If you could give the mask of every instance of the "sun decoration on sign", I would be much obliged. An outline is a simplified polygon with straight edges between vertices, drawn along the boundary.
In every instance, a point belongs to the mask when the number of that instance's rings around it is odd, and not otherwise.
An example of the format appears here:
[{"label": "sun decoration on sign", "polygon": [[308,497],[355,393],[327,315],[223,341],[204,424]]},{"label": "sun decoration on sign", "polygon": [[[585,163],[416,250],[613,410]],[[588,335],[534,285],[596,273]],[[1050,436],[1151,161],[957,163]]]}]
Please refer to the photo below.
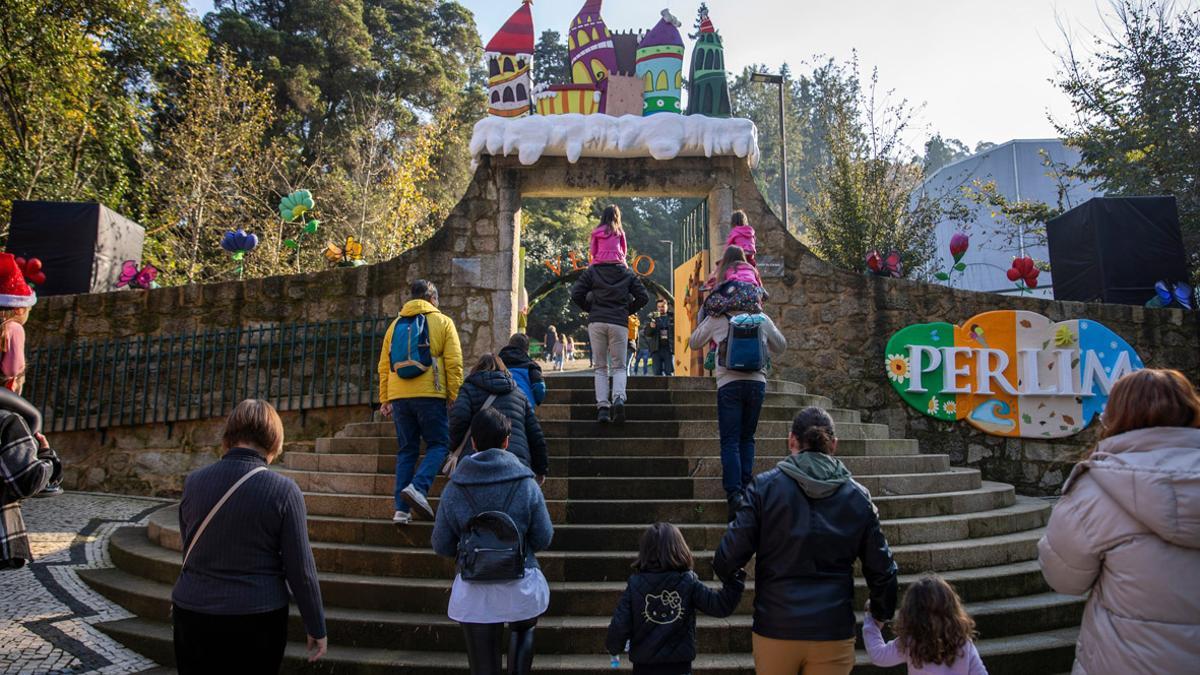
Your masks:
[{"label": "sun decoration on sign", "polygon": [[909,374],[909,362],[907,358],[900,354],[888,355],[887,365],[889,378],[894,382],[901,383],[907,379]]}]

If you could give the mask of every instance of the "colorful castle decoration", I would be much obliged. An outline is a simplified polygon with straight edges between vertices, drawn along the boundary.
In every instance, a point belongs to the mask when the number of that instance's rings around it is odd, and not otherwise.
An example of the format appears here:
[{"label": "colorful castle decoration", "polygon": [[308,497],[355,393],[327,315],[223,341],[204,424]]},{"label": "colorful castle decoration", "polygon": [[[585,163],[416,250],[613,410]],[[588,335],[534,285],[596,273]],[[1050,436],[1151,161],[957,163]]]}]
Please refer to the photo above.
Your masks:
[{"label": "colorful castle decoration", "polygon": [[661,20],[638,44],[636,75],[643,81],[644,97],[643,116],[665,112],[682,113],[682,75],[684,52],[684,44],[678,29],[680,22],[667,10],[663,10]]},{"label": "colorful castle decoration", "polygon": [[534,45],[534,33],[531,8],[532,0],[523,0],[522,5],[511,16],[485,48],[489,71],[489,115],[510,118],[522,117],[531,113],[532,79],[530,74],[532,65]]},{"label": "colorful castle decoration", "polygon": [[726,118],[731,116],[731,105],[728,82],[725,74],[723,42],[710,20],[707,6],[702,3],[699,12],[698,34],[692,37],[696,42],[693,52],[689,77],[689,98],[687,114]]},{"label": "colorful castle decoration", "polygon": [[[524,2],[486,47],[489,66],[489,115],[510,118],[526,116],[532,110],[541,115],[572,114],[606,114],[612,116],[642,116],[661,113],[683,114],[682,103],[684,44],[678,28],[681,23],[665,9],[660,20],[649,32],[611,32],[601,14],[603,0],[586,0],[566,31],[570,64],[569,83],[533,83],[530,76],[534,38],[530,0]],[[703,81],[704,89],[691,88],[704,99],[690,103],[688,114],[722,117],[730,117],[729,89],[726,81],[722,42],[707,20],[707,8],[702,5],[701,13],[704,18],[696,49],[699,60],[693,62],[692,77]]]}]

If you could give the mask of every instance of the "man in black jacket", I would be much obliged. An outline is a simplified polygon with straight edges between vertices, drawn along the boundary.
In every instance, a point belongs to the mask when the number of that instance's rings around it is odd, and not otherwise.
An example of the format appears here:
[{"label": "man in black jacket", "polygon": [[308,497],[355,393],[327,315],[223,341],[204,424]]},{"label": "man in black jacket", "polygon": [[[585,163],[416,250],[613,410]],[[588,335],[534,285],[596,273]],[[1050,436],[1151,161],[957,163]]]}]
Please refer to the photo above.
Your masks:
[{"label": "man in black jacket", "polygon": [[758,675],[796,674],[805,666],[824,665],[822,672],[851,672],[855,662],[854,561],[860,559],[869,590],[871,613],[881,622],[891,619],[896,607],[897,570],[868,491],[854,480],[843,464],[832,456],[836,448],[832,418],[819,408],[806,408],[795,417],[788,443],[791,454],[774,469],[757,476],[745,492],[744,500],[715,554],[713,567],[722,579],[742,568],[756,555],[753,647]]},{"label": "man in black jacket", "polygon": [[657,313],[652,317],[646,332],[650,340],[650,346],[653,351],[652,356],[655,368],[655,376],[673,376],[674,368],[673,358],[674,328],[673,314],[668,311],[668,302],[664,299],[660,299],[657,304]]},{"label": "man in black jacket", "polygon": [[[649,302],[649,295],[641,281],[629,268],[622,264],[594,264],[586,269],[572,286],[570,294],[573,303],[588,313],[588,329],[595,369],[595,385],[598,410],[598,421],[605,423],[612,419],[623,422],[626,393],[628,346],[628,318]],[[611,399],[609,384],[610,373],[612,378]]]}]

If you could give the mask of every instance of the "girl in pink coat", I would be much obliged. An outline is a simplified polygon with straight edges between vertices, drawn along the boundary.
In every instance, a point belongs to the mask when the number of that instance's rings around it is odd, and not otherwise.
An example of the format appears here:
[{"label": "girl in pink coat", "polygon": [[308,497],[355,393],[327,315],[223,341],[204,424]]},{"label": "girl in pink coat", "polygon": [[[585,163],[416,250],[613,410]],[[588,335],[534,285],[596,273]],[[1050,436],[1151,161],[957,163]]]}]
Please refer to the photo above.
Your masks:
[{"label": "girl in pink coat", "polygon": [[744,211],[738,210],[733,213],[731,219],[731,230],[726,243],[726,247],[737,246],[745,252],[746,259],[749,264],[756,267],[756,233],[753,227],[748,224],[748,219]]},{"label": "girl in pink coat", "polygon": [[590,256],[592,265],[603,264],[618,264],[626,267],[627,246],[626,237],[621,224],[621,215],[619,207],[610,204],[603,212],[600,225],[592,231],[590,242]]}]

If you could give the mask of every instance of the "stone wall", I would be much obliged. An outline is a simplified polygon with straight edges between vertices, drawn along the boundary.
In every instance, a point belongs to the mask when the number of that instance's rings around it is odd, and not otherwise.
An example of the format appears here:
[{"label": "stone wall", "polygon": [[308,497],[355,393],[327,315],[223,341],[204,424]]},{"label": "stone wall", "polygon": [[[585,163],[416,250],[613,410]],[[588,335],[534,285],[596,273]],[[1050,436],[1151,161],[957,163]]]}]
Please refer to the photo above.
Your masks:
[{"label": "stone wall", "polygon": [[[949,452],[956,464],[980,467],[987,478],[1012,482],[1028,493],[1053,493],[1075,456],[1094,441],[1095,427],[1076,438],[1049,443],[991,438],[963,424],[939,423],[905,406],[887,383],[883,351],[890,334],[907,325],[932,321],[960,322],[981,311],[1024,308],[1057,320],[1090,317],[1128,339],[1148,366],[1179,368],[1200,382],[1200,314],[1096,304],[1066,303],[968,292],[840,270],[818,259],[786,230],[766,205],[744,161],[733,158],[684,158],[663,162],[646,159],[583,159],[573,165],[560,158],[546,158],[529,168],[511,159],[484,158],[464,197],[435,236],[421,246],[393,260],[369,266],[239,282],[43,299],[34,312],[28,327],[33,345],[242,326],[393,315],[399,310],[412,280],[423,276],[440,285],[443,310],[457,322],[467,357],[495,348],[515,327],[516,252],[521,236],[521,197],[632,196],[704,196],[709,200],[712,249],[719,256],[732,209],[745,209],[759,232],[759,254],[783,259],[784,276],[765,280],[771,293],[770,310],[790,340],[789,352],[777,362],[778,376],[806,383],[811,391],[829,396],[840,406],[864,410],[866,420],[887,423],[895,436],[920,439],[923,452]],[[175,424],[171,439],[162,440],[166,428],[121,428],[71,434],[59,443],[74,466],[71,487],[165,494],[177,489],[181,473],[212,459],[217,420]],[[340,413],[332,414],[324,426],[294,427],[302,440],[337,428]]]}]

